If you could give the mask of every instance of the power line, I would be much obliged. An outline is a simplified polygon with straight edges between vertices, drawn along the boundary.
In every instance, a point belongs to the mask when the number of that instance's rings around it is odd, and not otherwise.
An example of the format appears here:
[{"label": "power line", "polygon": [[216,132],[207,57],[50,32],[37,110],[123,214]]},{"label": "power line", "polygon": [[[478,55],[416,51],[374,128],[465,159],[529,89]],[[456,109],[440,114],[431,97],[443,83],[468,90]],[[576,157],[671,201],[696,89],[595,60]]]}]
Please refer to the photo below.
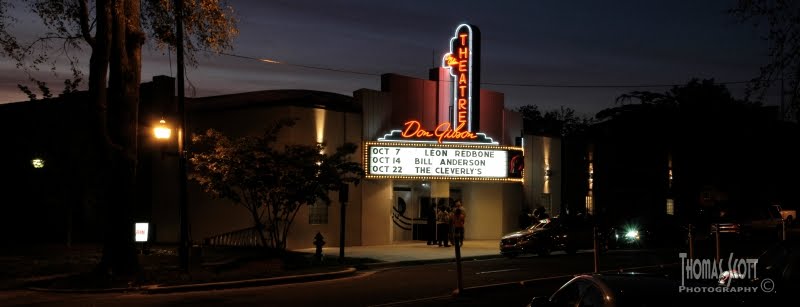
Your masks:
[{"label": "power line", "polygon": [[[648,84],[626,85],[568,85],[546,84],[532,84],[510,83],[498,83],[482,82],[481,85],[511,86],[522,87],[534,87],[557,88],[640,88],[663,87],[667,87],[680,86],[685,84]],[[715,84],[744,84],[750,81],[732,81],[730,82],[715,82]]]},{"label": "power line", "polygon": [[[685,85],[683,84],[622,84],[610,85],[588,84],[549,84],[527,83],[509,83],[481,82],[481,85],[520,87],[551,88],[640,88],[671,87]],[[205,51],[208,52],[238,58],[257,61],[264,63],[283,65],[319,70],[344,73],[373,76],[381,76],[381,74],[351,70],[331,68],[309,65],[295,64],[268,59],[254,57],[222,52],[218,53],[210,51]],[[720,85],[745,84],[751,81],[730,81],[728,82],[714,82]],[[450,80],[439,80],[443,82],[453,82]]]},{"label": "power line", "polygon": [[297,67],[335,72],[355,74],[364,75],[376,76],[380,76],[380,74],[371,73],[340,69],[330,68],[321,67],[308,65],[294,64],[272,60],[253,57],[221,52],[217,54],[233,57],[240,58],[273,64],[277,64]]}]

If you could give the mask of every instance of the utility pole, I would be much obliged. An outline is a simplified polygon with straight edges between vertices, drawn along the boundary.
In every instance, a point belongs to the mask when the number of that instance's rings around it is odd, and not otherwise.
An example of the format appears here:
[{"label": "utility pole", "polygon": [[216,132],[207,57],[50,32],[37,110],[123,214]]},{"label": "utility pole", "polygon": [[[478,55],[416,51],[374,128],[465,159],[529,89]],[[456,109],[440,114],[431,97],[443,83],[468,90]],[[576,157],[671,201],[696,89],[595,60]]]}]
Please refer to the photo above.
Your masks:
[{"label": "utility pole", "polygon": [[339,261],[341,264],[344,260],[345,239],[346,221],[346,204],[348,200],[348,196],[349,184],[341,184],[339,192],[339,200],[341,205],[340,214],[340,236]]},{"label": "utility pole", "polygon": [[189,255],[188,216],[187,189],[186,138],[185,134],[186,120],[185,104],[184,75],[184,48],[183,17],[183,0],[174,0],[176,24],[177,81],[177,102],[179,121],[178,138],[179,172],[179,205],[180,227],[180,241],[179,252],[180,268],[182,272],[188,273]]},{"label": "utility pole", "polygon": [[454,234],[454,245],[456,262],[457,270],[457,292],[459,295],[463,294],[463,275],[462,270],[461,247],[461,242],[462,238],[460,232]]}]

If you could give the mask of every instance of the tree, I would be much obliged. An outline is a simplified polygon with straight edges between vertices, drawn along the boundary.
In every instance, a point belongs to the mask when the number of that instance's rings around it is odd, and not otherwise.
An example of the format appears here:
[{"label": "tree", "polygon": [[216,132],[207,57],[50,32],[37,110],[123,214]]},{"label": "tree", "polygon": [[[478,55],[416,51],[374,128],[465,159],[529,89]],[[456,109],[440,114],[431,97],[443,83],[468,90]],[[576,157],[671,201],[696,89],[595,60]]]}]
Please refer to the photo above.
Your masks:
[{"label": "tree", "polygon": [[770,43],[768,63],[761,67],[760,75],[752,80],[747,92],[756,93],[762,98],[767,89],[771,87],[775,82],[787,82],[788,91],[784,90],[781,83],[782,96],[788,92],[795,112],[795,120],[800,119],[800,2],[792,0],[738,0],[737,5],[729,12],[741,22],[752,22],[754,26],[767,25],[767,34],[762,38]]},{"label": "tree", "polygon": [[[796,135],[796,126],[776,121],[769,108],[762,108],[761,104],[734,98],[725,86],[710,80],[691,79],[687,84],[675,87],[663,93],[637,91],[622,95],[616,100],[620,105],[600,111],[596,117],[602,121],[597,137],[606,144],[606,165],[616,164],[613,172],[605,172],[604,180],[624,183],[617,186],[606,185],[608,190],[615,189],[621,197],[630,197],[629,210],[646,210],[632,194],[639,193],[642,198],[666,191],[652,188],[652,182],[659,182],[667,186],[668,157],[671,157],[674,182],[670,189],[676,204],[687,209],[697,205],[701,192],[708,187],[727,193],[729,201],[740,201],[749,205],[758,205],[760,201],[772,196],[767,192],[773,187],[785,187],[792,170],[798,167],[793,158],[784,158],[795,152],[790,146],[794,139],[786,135]],[[650,168],[653,172],[638,171]]]},{"label": "tree", "polygon": [[[79,62],[86,48],[90,49],[88,91],[90,96],[92,117],[92,151],[98,155],[92,184],[106,194],[97,196],[105,211],[105,233],[103,257],[99,269],[114,273],[129,274],[138,268],[130,228],[131,222],[130,211],[136,199],[135,188],[138,149],[137,145],[139,89],[141,74],[141,49],[146,39],[154,41],[156,46],[162,48],[175,45],[175,16],[171,0],[78,0],[74,1],[54,0],[36,0],[14,1],[0,0],[0,41],[3,56],[13,59],[19,68],[32,79],[30,72],[47,65],[55,72],[60,61],[66,59],[71,70],[79,77]],[[185,42],[190,61],[195,52],[202,50],[220,51],[230,49],[232,40],[237,33],[232,8],[217,0],[185,0],[184,10]],[[15,18],[11,13],[19,3],[39,17],[46,31],[28,42],[11,33]]]},{"label": "tree", "polygon": [[355,152],[357,146],[349,142],[340,147],[332,154],[325,154],[325,144],[304,145],[300,144],[290,144],[278,149],[277,134],[284,127],[294,125],[294,120],[283,119],[266,129],[261,135],[241,137],[233,140],[219,132],[212,129],[207,130],[205,134],[193,136],[192,141],[197,150],[193,150],[190,160],[195,169],[190,178],[199,183],[201,187],[213,197],[227,199],[247,210],[252,219],[254,228],[263,246],[282,250],[286,249],[286,239],[294,219],[301,206],[315,204],[318,200],[330,205],[328,191],[337,191],[342,183],[358,183],[363,176],[364,172],[359,162],[351,162],[349,156]]},{"label": "tree", "polygon": [[576,115],[572,108],[561,106],[560,108],[546,111],[543,114],[536,105],[524,105],[517,110],[522,114],[525,130],[532,133],[564,137],[565,136],[573,136],[581,133],[592,124],[592,119],[588,117]]}]

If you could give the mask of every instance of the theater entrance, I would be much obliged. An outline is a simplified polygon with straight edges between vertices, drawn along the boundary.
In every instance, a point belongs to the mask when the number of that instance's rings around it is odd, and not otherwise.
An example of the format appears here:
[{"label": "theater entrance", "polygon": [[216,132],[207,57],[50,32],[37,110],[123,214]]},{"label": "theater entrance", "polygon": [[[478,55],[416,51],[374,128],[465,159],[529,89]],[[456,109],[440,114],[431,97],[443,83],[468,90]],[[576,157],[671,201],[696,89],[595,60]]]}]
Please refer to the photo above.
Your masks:
[{"label": "theater entrance", "polygon": [[[392,242],[425,241],[436,235],[434,231],[436,208],[452,207],[456,199],[460,199],[462,193],[461,188],[448,184],[444,193],[441,189],[441,183],[426,181],[407,181],[405,182],[395,182],[393,189],[393,203],[391,211],[392,227]],[[444,194],[450,194],[446,197],[431,197],[436,195],[440,196]]]}]

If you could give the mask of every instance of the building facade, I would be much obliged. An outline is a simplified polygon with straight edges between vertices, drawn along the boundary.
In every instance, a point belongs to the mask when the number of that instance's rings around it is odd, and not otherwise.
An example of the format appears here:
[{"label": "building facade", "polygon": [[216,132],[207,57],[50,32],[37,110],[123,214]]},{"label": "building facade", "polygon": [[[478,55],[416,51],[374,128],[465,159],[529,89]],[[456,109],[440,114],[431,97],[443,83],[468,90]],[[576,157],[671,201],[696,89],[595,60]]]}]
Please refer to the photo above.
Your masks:
[{"label": "building facade", "polygon": [[[442,179],[432,178],[367,178],[357,185],[350,187],[349,198],[345,206],[345,245],[382,245],[415,240],[427,240],[427,215],[435,205],[450,204],[457,199],[461,199],[468,215],[465,230],[466,240],[495,239],[517,228],[519,215],[523,209],[542,206],[549,212],[560,212],[560,144],[557,138],[521,135],[521,119],[518,113],[506,109],[502,93],[482,90],[481,125],[496,144],[489,147],[512,147],[524,150],[524,177],[514,181],[490,181],[479,178]],[[189,133],[201,133],[207,129],[215,129],[230,137],[258,134],[271,123],[284,118],[297,119],[295,126],[282,130],[278,139],[281,144],[324,142],[328,148],[335,148],[347,141],[360,146],[352,161],[363,161],[368,174],[366,144],[379,143],[381,137],[412,119],[418,119],[422,127],[438,126],[436,110],[448,110],[449,96],[437,94],[437,87],[448,82],[421,79],[387,73],[382,78],[382,90],[362,89],[354,92],[353,97],[331,93],[303,90],[277,90],[188,99],[188,129]],[[213,199],[194,182],[190,182],[188,196],[192,241],[208,243],[227,236],[232,237],[249,231],[253,221],[246,210],[223,199]],[[178,242],[176,180],[177,160],[161,153],[162,147],[154,146],[151,152],[154,177],[153,192],[157,199],[153,199],[152,236],[156,242]],[[292,249],[311,247],[312,238],[318,232],[328,239],[328,246],[338,246],[342,202],[337,202],[336,191],[330,197],[335,201],[330,205],[318,204],[301,207],[293,223],[287,242],[287,248]]]},{"label": "building facade", "polygon": [[[274,90],[186,99],[187,137],[213,128],[232,138],[257,134],[277,120],[293,117],[295,125],[280,132],[278,145],[325,143],[330,150],[346,143],[358,144],[359,150],[350,158],[363,164],[367,177],[358,184],[349,186],[347,204],[337,201],[336,192],[330,192],[334,203],[302,206],[294,219],[287,242],[288,249],[312,247],[313,238],[319,232],[326,238],[327,246],[339,246],[342,205],[345,210],[345,245],[380,245],[428,239],[427,218],[434,207],[462,200],[466,213],[465,240],[499,239],[503,234],[517,229],[520,214],[541,206],[554,216],[561,212],[561,144],[559,138],[525,135],[520,114],[507,108],[503,93],[480,89],[479,31],[474,26],[460,25],[451,40],[451,51],[442,59],[442,66],[431,69],[426,79],[390,74],[381,75],[381,89],[358,89],[352,96],[309,90]],[[33,240],[68,231],[54,241],[70,241],[73,231],[87,241],[100,241],[102,234],[97,231],[103,219],[91,197],[91,169],[103,166],[93,163],[86,136],[90,130],[82,119],[90,114],[85,101],[78,96],[57,98],[58,103],[24,102],[3,105],[4,131],[12,131],[27,118],[35,118],[39,124],[33,129],[9,135],[8,142],[18,150],[5,153],[6,170],[11,170],[3,185],[11,199],[26,199],[28,205],[15,207],[14,212],[20,222],[7,225],[9,231],[38,232],[27,237]],[[132,222],[149,222],[149,242],[174,243],[179,241],[179,182],[177,144],[174,138],[167,142],[156,140],[151,132],[161,119],[170,124],[178,121],[173,78],[160,76],[142,85],[139,119],[138,199]],[[225,199],[214,199],[191,179],[187,189],[190,238],[196,244],[257,244],[252,235],[252,218],[246,210]],[[24,227],[37,218],[38,208],[46,208],[47,227]],[[392,148],[404,154],[390,158],[373,154]],[[397,174],[385,173],[391,162],[407,170]],[[44,169],[35,168],[39,156],[46,164]],[[424,151],[452,156],[427,157]]]}]

